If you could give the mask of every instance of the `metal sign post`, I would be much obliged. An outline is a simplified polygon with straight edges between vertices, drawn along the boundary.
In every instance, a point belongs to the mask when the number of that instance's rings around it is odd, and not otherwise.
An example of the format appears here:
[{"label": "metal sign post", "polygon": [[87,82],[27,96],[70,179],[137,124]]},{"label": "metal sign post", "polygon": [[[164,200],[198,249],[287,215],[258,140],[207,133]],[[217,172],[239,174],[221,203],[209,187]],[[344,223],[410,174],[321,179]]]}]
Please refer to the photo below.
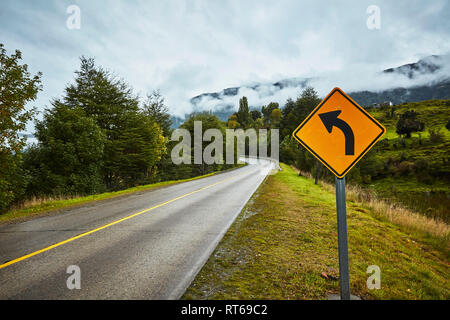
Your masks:
[{"label": "metal sign post", "polygon": [[341,178],[335,177],[336,189],[337,222],[338,230],[338,240],[339,262],[340,295],[341,300],[350,300],[349,270],[348,259],[347,225],[346,216],[346,206],[345,183],[345,177]]},{"label": "metal sign post", "polygon": [[334,88],[328,95],[297,128],[291,135],[309,151],[336,176],[336,195],[339,257],[340,299],[345,300],[350,300],[348,253],[345,184],[345,176],[358,161],[364,156],[385,133],[386,129],[363,108],[359,105],[339,88]]}]

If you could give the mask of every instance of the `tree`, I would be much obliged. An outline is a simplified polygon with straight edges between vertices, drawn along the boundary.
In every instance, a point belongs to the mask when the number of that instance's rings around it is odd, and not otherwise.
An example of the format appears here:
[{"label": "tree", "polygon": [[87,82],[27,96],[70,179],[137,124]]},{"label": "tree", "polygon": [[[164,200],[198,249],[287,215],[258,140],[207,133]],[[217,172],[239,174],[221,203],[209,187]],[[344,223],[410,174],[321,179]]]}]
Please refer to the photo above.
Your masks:
[{"label": "tree", "polygon": [[449,119],[446,125],[446,129],[449,130],[450,130],[450,119]]},{"label": "tree", "polygon": [[31,120],[35,113],[34,109],[30,110],[25,109],[26,104],[35,100],[39,91],[42,90],[41,81],[42,74],[40,72],[33,76],[29,73],[27,64],[21,64],[22,56],[21,52],[17,49],[14,54],[9,56],[4,48],[3,44],[0,43],[0,211],[4,210],[13,202],[17,200],[23,195],[25,184],[25,174],[20,170],[22,156],[21,158],[20,152],[25,145],[25,137],[18,134],[25,129],[27,121]]},{"label": "tree", "polygon": [[233,120],[229,120],[227,123],[227,127],[230,129],[235,129],[239,128],[239,123],[237,121]]},{"label": "tree", "polygon": [[170,114],[168,112],[168,108],[165,104],[164,99],[159,90],[154,90],[151,94],[147,95],[147,101],[143,105],[144,114],[150,117],[150,119],[158,124],[162,130],[165,137],[167,137],[170,135],[171,131],[172,122],[170,118]]},{"label": "tree", "polygon": [[72,108],[80,107],[85,111],[86,115],[93,118],[101,128],[107,131],[108,140],[113,138],[115,130],[120,127],[121,123],[128,115],[139,111],[139,100],[133,93],[131,88],[122,80],[112,75],[108,71],[96,66],[93,58],[80,57],[80,70],[75,72],[75,83],[68,85],[65,89],[65,94],[61,102]]},{"label": "tree", "polygon": [[157,164],[166,152],[166,145],[167,139],[162,135],[162,131],[157,123],[148,118],[145,114],[139,113],[130,115],[125,121],[121,131],[122,139],[118,139],[116,144],[117,158],[115,172],[119,172],[122,180],[122,186],[127,187],[150,182],[150,178],[156,174]]},{"label": "tree", "polygon": [[250,124],[250,116],[247,98],[245,96],[241,98],[239,102],[239,108],[237,114],[236,112],[238,122],[239,122],[242,127],[245,128]]},{"label": "tree", "polygon": [[264,127],[264,123],[263,118],[257,118],[255,122],[254,123],[254,128],[258,130],[258,129],[262,129]]},{"label": "tree", "polygon": [[272,128],[274,128],[278,126],[282,116],[282,112],[281,110],[276,108],[277,109],[273,109],[270,116],[270,121]]},{"label": "tree", "polygon": [[[108,71],[96,66],[94,59],[81,57],[80,71],[76,71],[75,83],[68,86],[65,90],[65,94],[61,102],[70,108],[82,108],[85,112],[86,116],[91,117],[105,133],[107,138],[104,155],[102,171],[108,189],[118,189],[142,182],[143,176],[148,181],[156,172],[155,159],[159,159],[165,151],[166,139],[163,138],[161,127],[148,117],[146,121],[143,113],[139,111],[139,98],[133,94],[131,87],[122,80],[112,75]],[[162,110],[160,98],[156,109]],[[141,158],[142,154],[137,153],[144,152],[145,161]],[[155,117],[161,115],[154,113]]]},{"label": "tree", "polygon": [[[280,122],[280,134],[283,141],[290,138],[292,133],[298,126],[312,111],[320,102],[317,92],[311,87],[306,87],[298,98],[294,102],[292,99],[288,99],[282,111],[282,114]],[[316,182],[326,171],[322,169],[322,164],[312,156],[310,154],[305,148],[297,144],[285,143],[284,146],[285,150],[281,153],[281,160],[284,161],[283,156],[284,155],[291,157],[295,154],[296,155],[295,164],[301,170],[312,172],[314,173]],[[293,148],[299,148],[298,152],[288,152],[285,148]]]},{"label": "tree", "polygon": [[320,102],[317,92],[311,87],[306,87],[296,101],[289,99],[286,103],[282,111],[282,117],[280,125],[281,129],[282,127],[281,134],[282,139],[287,135],[291,135],[295,129],[312,111]]},{"label": "tree", "polygon": [[396,125],[396,133],[400,135],[405,135],[407,139],[411,137],[411,133],[416,132],[420,132],[424,130],[425,126],[423,122],[421,122],[417,119],[418,113],[413,110],[407,110],[401,115]]},{"label": "tree", "polygon": [[262,107],[261,111],[264,117],[264,121],[265,125],[269,125],[270,123],[270,118],[271,114],[274,109],[279,109],[279,104],[275,102],[271,102],[266,106],[262,106]]},{"label": "tree", "polygon": [[28,187],[28,194],[38,195],[59,194],[83,195],[101,192],[105,189],[101,172],[106,136],[93,119],[86,116],[84,110],[80,108],[69,108],[57,100],[53,101],[53,109],[46,110],[43,120],[36,122],[36,131],[35,135],[39,143],[25,152],[25,166],[32,174],[32,178]]},{"label": "tree", "polygon": [[261,118],[262,115],[260,111],[256,110],[252,110],[251,112],[250,110],[250,115],[252,120],[255,121],[260,118]]},{"label": "tree", "polygon": [[234,129],[239,128],[239,125],[237,115],[235,112],[234,114],[230,115],[227,122],[227,127],[230,129]]},{"label": "tree", "polygon": [[[225,137],[225,131],[225,127],[218,117],[208,112],[193,113],[180,127],[189,131],[191,136],[191,153],[192,159],[191,163],[194,163],[194,122],[199,121],[202,123],[202,133],[209,129],[217,129],[221,132],[223,137]],[[202,161],[202,164],[194,164],[190,165],[192,169],[192,176],[201,175],[215,171],[219,170],[222,168],[227,167],[227,165],[213,164],[207,164]],[[204,150],[206,146],[212,142],[202,140],[202,150]],[[226,150],[225,144],[226,144],[225,138],[223,140],[223,150]]]}]

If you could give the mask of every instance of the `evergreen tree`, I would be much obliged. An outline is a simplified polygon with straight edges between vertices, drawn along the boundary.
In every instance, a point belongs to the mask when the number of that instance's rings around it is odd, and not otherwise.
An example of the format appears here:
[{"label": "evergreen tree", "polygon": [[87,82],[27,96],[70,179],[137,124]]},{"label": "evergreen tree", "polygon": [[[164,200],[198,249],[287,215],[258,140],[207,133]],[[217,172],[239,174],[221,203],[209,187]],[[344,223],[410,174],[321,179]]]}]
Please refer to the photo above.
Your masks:
[{"label": "evergreen tree", "polygon": [[243,128],[247,128],[247,127],[250,123],[250,116],[248,102],[247,98],[245,96],[240,99],[238,112],[236,113],[238,121]]},{"label": "evergreen tree", "polygon": [[306,87],[296,101],[289,99],[283,109],[281,122],[280,127],[282,128],[281,133],[281,137],[282,139],[286,136],[291,134],[300,124],[312,111],[320,102],[317,92],[311,87]]},{"label": "evergreen tree", "polygon": [[[76,71],[75,83],[68,86],[65,90],[65,95],[61,102],[71,108],[81,107],[88,117],[93,118],[99,127],[105,132],[107,139],[104,155],[102,173],[108,188],[113,189],[119,189],[142,181],[143,177],[150,179],[151,174],[156,172],[155,165],[165,151],[166,140],[162,135],[162,130],[152,119],[144,120],[143,114],[139,110],[139,102],[138,97],[134,95],[131,88],[122,80],[112,75],[108,71],[96,66],[94,59],[81,57],[80,71]],[[141,151],[145,152],[145,160],[136,154]],[[154,154],[147,152],[151,149]],[[147,127],[143,127],[144,123]]]},{"label": "evergreen tree", "polygon": [[163,135],[166,137],[170,136],[172,122],[170,118],[170,114],[168,112],[168,108],[165,104],[164,99],[159,90],[154,90],[151,94],[147,95],[147,101],[143,105],[143,109],[145,114],[150,117],[150,119],[157,123],[163,131]]},{"label": "evergreen tree", "polygon": [[279,104],[275,102],[271,102],[266,106],[262,106],[262,107],[261,111],[264,117],[264,121],[265,125],[269,126],[270,122],[270,117],[274,109],[279,109]]},{"label": "evergreen tree", "polygon": [[124,125],[121,129],[121,138],[114,144],[117,157],[112,171],[120,173],[121,181],[120,187],[126,187],[149,183],[156,173],[158,163],[166,152],[166,146],[167,138],[164,137],[162,131],[155,121],[149,119],[144,113],[135,113],[128,116],[124,121]]},{"label": "evergreen tree", "polygon": [[53,101],[54,108],[46,111],[43,120],[36,122],[36,137],[39,141],[38,145],[34,145],[25,152],[25,166],[31,173],[32,178],[28,187],[28,195],[69,194],[73,195],[98,193],[104,190],[103,179],[101,174],[102,162],[104,155],[104,148],[106,141],[106,136],[93,119],[86,116],[84,110],[78,107],[74,108],[69,108],[58,101]]},{"label": "evergreen tree", "polygon": [[256,110],[252,110],[251,112],[250,110],[250,115],[252,120],[255,121],[260,118],[261,118],[262,115],[260,111]]}]

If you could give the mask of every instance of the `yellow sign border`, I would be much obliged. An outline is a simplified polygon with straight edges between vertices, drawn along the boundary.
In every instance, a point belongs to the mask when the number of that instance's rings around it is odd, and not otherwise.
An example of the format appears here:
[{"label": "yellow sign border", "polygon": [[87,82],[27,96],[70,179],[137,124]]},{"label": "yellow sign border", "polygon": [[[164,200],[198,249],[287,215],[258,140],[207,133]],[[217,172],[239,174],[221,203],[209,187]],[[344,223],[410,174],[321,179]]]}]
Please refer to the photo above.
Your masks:
[{"label": "yellow sign border", "polygon": [[[308,116],[294,131],[292,135],[296,141],[302,145],[309,151],[324,165],[339,178],[343,178],[356,164],[379,140],[386,132],[385,127],[374,118],[365,110],[360,106],[350,97],[338,87],[335,87]],[[296,136],[296,134],[322,106],[334,93],[338,92],[343,95],[346,99],[356,107],[382,130],[381,132],[369,145],[342,173],[339,173],[330,165],[317,154],[304,142]]]}]

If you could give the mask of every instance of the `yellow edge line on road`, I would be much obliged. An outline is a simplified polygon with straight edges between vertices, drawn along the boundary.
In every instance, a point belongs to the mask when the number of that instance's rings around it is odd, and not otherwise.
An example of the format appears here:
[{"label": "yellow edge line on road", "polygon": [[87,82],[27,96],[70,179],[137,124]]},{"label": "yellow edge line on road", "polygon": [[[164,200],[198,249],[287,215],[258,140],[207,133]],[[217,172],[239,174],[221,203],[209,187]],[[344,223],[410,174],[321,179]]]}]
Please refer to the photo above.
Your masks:
[{"label": "yellow edge line on road", "polygon": [[104,229],[142,214],[152,210],[163,206],[188,196],[209,188],[244,174],[242,173],[237,175],[227,178],[215,183],[198,189],[188,193],[159,204],[136,213],[130,215],[97,228],[65,240],[31,253],[0,265],[0,269],[1,269],[34,256],[78,239]]}]

